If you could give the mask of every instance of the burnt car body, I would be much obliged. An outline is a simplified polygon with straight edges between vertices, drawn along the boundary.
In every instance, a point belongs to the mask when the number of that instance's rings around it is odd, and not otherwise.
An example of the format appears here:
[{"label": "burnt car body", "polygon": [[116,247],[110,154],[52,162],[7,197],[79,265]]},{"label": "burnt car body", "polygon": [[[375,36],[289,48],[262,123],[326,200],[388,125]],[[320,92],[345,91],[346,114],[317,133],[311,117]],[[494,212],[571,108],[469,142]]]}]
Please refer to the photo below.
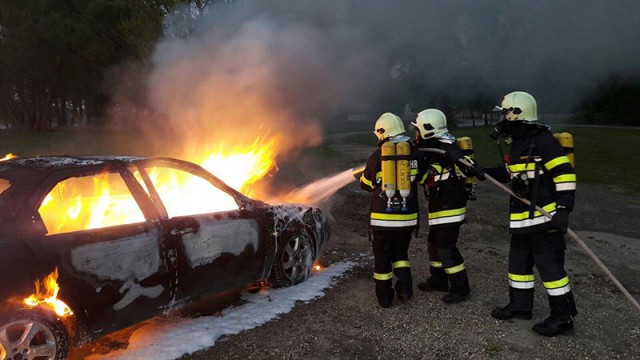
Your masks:
[{"label": "burnt car body", "polygon": [[[94,156],[90,157],[46,157],[15,159],[0,162],[0,302],[0,359],[11,358],[16,354],[41,353],[44,359],[60,359],[66,356],[67,343],[72,346],[123,328],[162,313],[166,313],[204,295],[244,288],[256,283],[268,281],[276,286],[292,286],[305,280],[330,235],[328,219],[319,209],[300,205],[269,205],[241,194],[199,166],[189,162],[167,158],[115,157]],[[75,205],[68,181],[97,183],[98,178],[108,181],[117,180],[118,185],[110,190],[112,198],[125,202],[127,210],[135,210],[136,215],[101,227],[54,222],[52,216],[65,218],[71,216],[46,208],[51,196],[56,195],[59,202],[70,201],[69,214],[86,211]],[[174,211],[164,197],[166,192],[153,181],[157,170],[195,179],[204,189],[196,206],[190,205]],[[70,317],[59,317],[44,305],[29,307],[21,300],[34,292],[34,283],[58,269],[59,298],[74,312]],[[222,211],[208,209],[207,192],[223,197],[230,205]],[[103,206],[97,201],[92,207]]]}]

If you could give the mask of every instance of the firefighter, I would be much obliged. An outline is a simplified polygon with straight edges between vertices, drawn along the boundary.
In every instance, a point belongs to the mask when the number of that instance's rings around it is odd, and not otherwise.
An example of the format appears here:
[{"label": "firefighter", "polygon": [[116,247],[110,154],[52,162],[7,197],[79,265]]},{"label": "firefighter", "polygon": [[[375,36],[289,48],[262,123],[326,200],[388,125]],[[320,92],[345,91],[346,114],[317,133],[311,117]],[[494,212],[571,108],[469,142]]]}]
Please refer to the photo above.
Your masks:
[{"label": "firefighter", "polygon": [[[455,164],[463,155],[457,144],[456,138],[448,131],[445,113],[437,109],[427,109],[420,112],[413,124],[417,130],[416,136],[418,148],[433,148],[445,151],[444,155],[427,152],[423,153],[423,160],[427,170],[425,174],[418,182],[425,187],[425,194],[428,200],[428,252],[430,264],[430,275],[425,281],[418,284],[418,289],[422,291],[435,291],[448,292],[442,298],[443,302],[451,304],[460,302],[469,299],[470,289],[467,272],[462,255],[456,245],[458,239],[460,228],[465,219],[466,209],[466,203],[469,196],[465,186],[464,179],[472,174],[464,166]],[[464,156],[466,160],[473,161],[470,157]]]},{"label": "firefighter", "polygon": [[[538,122],[537,105],[533,96],[526,92],[516,91],[506,95],[498,107],[505,116],[492,135],[493,139],[511,138],[509,154],[505,158],[506,167],[486,169],[486,173],[502,182],[510,182],[512,190],[515,194],[530,201],[533,205],[527,205],[513,197],[510,200],[510,228],[511,237],[508,268],[509,303],[505,306],[495,308],[491,314],[495,319],[504,320],[516,318],[531,319],[534,295],[534,265],[536,266],[548,296],[550,315],[544,321],[533,326],[533,331],[544,336],[553,336],[570,331],[573,327],[573,317],[577,315],[574,298],[564,266],[566,244],[564,234],[567,230],[569,214],[573,210],[576,184],[575,171],[563,149],[546,126]],[[553,215],[550,219],[535,209],[535,204]]]},{"label": "firefighter", "polygon": [[[360,179],[360,185],[364,190],[374,193],[371,200],[369,233],[374,255],[374,269],[375,291],[379,304],[385,308],[392,306],[395,292],[401,301],[410,299],[413,294],[412,276],[408,254],[408,249],[413,232],[418,228],[418,204],[416,178],[419,174],[417,150],[409,137],[404,135],[405,129],[401,119],[397,115],[390,113],[383,113],[375,123],[375,133],[379,146],[369,158]],[[392,176],[396,170],[398,175],[396,185],[401,188],[398,192],[391,179],[396,177]],[[396,148],[401,151],[401,155],[388,154],[394,152]],[[392,283],[395,274],[395,289]]]}]

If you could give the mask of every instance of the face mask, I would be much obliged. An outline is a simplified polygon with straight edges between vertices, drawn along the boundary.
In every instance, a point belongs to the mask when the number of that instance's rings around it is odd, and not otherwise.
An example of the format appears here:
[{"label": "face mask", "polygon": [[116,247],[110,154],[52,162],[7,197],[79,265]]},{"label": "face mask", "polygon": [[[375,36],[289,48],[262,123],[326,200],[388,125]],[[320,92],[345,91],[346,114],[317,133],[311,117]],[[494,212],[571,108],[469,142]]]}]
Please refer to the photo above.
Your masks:
[{"label": "face mask", "polygon": [[524,122],[520,121],[510,121],[506,119],[498,123],[496,127],[490,135],[491,139],[497,140],[498,138],[514,136],[520,135],[525,126]]}]

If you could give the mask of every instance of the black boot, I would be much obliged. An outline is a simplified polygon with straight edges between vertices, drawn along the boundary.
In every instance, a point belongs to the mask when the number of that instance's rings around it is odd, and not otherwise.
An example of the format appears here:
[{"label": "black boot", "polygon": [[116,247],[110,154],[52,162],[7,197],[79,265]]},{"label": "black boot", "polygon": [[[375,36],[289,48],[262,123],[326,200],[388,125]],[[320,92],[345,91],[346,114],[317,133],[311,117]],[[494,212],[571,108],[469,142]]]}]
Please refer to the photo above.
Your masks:
[{"label": "black boot", "polygon": [[375,280],[376,286],[376,294],[379,304],[384,308],[388,308],[392,306],[394,295],[394,290],[392,287],[392,280]]},{"label": "black boot", "polygon": [[511,306],[511,302],[505,306],[496,308],[491,312],[491,316],[499,320],[507,320],[515,318],[528,320],[532,318],[532,311],[524,311],[514,310]]},{"label": "black boot", "polygon": [[564,295],[556,296],[548,296],[549,302],[550,313],[550,317],[558,319],[569,320],[577,315],[577,310],[575,302],[572,291],[570,291]]},{"label": "black boot", "polygon": [[449,288],[448,283],[447,275],[442,267],[437,267],[430,266],[430,277],[426,280],[418,284],[418,289],[421,291],[431,292],[434,291],[443,292],[447,292]]},{"label": "black boot", "polygon": [[419,283],[417,286],[420,291],[432,292],[433,291],[443,292],[447,292],[449,287],[448,286],[448,282],[446,277],[438,278],[432,276],[423,282]]},{"label": "black boot", "polygon": [[546,336],[551,337],[572,332],[573,328],[573,323],[572,319],[565,320],[548,317],[544,322],[536,324],[533,326],[532,330],[538,334]]},{"label": "black boot", "polygon": [[466,270],[462,270],[462,271],[449,275],[449,281],[451,285],[448,293],[442,297],[442,301],[448,304],[455,304],[469,299],[470,295],[470,288],[467,274]]},{"label": "black boot", "polygon": [[397,278],[395,286],[395,291],[397,295],[399,300],[408,300],[412,297],[413,293],[412,282],[411,267],[394,268],[394,272]]},{"label": "black boot", "polygon": [[573,323],[572,318],[577,315],[577,311],[574,299],[571,291],[563,295],[555,296],[548,296],[551,315],[543,322],[534,325],[532,330],[539,334],[550,337],[569,332],[573,329]]},{"label": "black boot", "polygon": [[491,314],[494,318],[501,320],[507,320],[515,318],[522,319],[531,319],[533,305],[534,289],[518,289],[510,286],[509,289],[509,304],[503,307],[498,307],[493,310]]}]

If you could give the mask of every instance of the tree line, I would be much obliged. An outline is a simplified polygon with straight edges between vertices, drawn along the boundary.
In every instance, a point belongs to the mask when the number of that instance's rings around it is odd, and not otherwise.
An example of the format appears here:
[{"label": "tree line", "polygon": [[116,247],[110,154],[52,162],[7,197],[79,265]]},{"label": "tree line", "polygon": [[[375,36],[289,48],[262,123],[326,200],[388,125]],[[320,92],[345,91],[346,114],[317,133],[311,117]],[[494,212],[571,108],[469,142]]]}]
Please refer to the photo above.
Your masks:
[{"label": "tree line", "polygon": [[39,131],[78,124],[83,119],[99,119],[108,103],[109,95],[104,83],[105,77],[114,66],[129,60],[144,62],[148,59],[158,38],[163,34],[163,19],[179,5],[186,4],[202,9],[211,1],[160,0],[0,0],[0,118],[4,127],[18,128]]}]

